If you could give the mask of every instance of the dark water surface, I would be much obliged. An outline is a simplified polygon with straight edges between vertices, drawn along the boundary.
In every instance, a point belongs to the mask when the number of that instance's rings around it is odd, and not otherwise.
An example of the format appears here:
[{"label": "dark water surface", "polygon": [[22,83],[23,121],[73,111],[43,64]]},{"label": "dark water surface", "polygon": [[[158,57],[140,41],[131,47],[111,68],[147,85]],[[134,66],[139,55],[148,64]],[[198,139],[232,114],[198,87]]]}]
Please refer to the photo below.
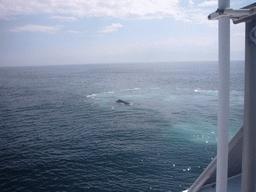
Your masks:
[{"label": "dark water surface", "polygon": [[[168,191],[177,192],[187,189],[196,179],[216,154],[217,120],[217,97],[218,91],[217,62],[190,62],[184,63],[125,64],[29,67],[5,68],[0,69],[0,179],[0,191]],[[243,62],[232,62],[231,86],[230,137],[239,128],[243,120]],[[119,98],[133,104],[123,105],[116,102]]]}]

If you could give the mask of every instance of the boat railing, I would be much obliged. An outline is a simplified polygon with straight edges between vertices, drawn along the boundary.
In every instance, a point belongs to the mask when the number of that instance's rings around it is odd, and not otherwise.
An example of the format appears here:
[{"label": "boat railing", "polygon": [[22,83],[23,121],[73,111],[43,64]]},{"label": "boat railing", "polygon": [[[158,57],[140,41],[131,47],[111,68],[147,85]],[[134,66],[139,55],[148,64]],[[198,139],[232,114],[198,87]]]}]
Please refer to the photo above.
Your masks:
[{"label": "boat railing", "polygon": [[[208,166],[198,178],[194,183],[187,191],[188,192],[194,192],[199,190],[203,185],[210,184],[212,183],[213,185],[216,181],[216,177],[217,159],[217,155]],[[237,144],[240,143],[241,143],[243,138],[243,124],[236,132],[232,137],[229,142],[229,154],[234,152],[238,150],[234,148],[239,145]],[[241,169],[237,169],[240,170],[236,173],[229,173],[229,177],[231,177],[235,175],[236,174],[240,174]],[[239,162],[241,159],[241,157],[239,157]]]}]

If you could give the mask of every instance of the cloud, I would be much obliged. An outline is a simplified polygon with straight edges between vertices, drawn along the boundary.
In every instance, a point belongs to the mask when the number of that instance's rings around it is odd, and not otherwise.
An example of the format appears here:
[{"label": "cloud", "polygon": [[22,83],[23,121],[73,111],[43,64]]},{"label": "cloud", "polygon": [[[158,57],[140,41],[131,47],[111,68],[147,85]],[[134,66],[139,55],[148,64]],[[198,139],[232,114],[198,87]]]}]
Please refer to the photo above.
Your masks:
[{"label": "cloud", "polygon": [[[45,1],[39,0],[35,0],[31,1],[27,0],[0,0],[0,18],[7,18],[14,15],[26,15],[42,13],[47,14],[59,14],[71,16],[68,18],[70,19],[73,17],[109,17],[125,19],[144,19],[155,18],[172,17],[176,19],[182,19],[186,18],[184,10],[179,5],[179,0],[112,0],[89,0],[85,1],[79,0],[49,0]],[[53,16],[53,18],[64,19],[59,16]]]},{"label": "cloud", "polygon": [[203,7],[216,6],[218,5],[218,2],[215,0],[209,0],[211,1],[206,1],[198,5],[198,7]]},{"label": "cloud", "polygon": [[68,33],[77,34],[88,33],[85,31],[79,31],[69,30]]},{"label": "cloud", "polygon": [[75,21],[78,19],[76,17],[70,16],[51,16],[52,19],[57,19],[61,21]]},{"label": "cloud", "polygon": [[124,26],[122,24],[118,23],[114,23],[110,25],[105,27],[101,32],[104,33],[113,32],[117,30],[118,28],[122,28]]},{"label": "cloud", "polygon": [[37,25],[29,24],[27,25],[26,25],[12,29],[9,31],[16,32],[38,32],[51,33],[55,33],[59,30],[63,28],[64,27],[60,25],[54,26],[47,26]]},{"label": "cloud", "polygon": [[189,0],[189,4],[192,5],[194,4],[193,0]]}]

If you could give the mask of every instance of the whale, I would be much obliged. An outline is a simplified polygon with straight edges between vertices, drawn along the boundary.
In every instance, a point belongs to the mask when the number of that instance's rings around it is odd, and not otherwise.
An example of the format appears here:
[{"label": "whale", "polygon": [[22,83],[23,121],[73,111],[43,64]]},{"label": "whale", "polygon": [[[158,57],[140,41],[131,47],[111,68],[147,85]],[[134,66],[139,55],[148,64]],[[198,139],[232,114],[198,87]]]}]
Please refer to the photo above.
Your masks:
[{"label": "whale", "polygon": [[115,102],[119,103],[127,105],[130,105],[130,103],[126,101],[120,99]]}]

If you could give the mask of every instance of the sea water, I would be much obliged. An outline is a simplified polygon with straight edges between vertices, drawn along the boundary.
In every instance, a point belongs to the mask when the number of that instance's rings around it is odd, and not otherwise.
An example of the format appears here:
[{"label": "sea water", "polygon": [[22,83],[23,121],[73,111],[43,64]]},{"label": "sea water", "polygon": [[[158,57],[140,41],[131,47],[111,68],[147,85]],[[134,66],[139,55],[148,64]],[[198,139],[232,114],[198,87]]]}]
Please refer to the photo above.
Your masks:
[{"label": "sea water", "polygon": [[[177,192],[187,189],[198,177],[216,155],[217,125],[218,70],[217,62],[181,62],[177,63],[143,63],[59,66],[23,67],[0,68],[0,191],[168,191]],[[244,61],[231,62],[230,122],[230,138],[243,122],[244,74]],[[126,101],[131,105],[125,105],[115,102],[119,99]]]}]

